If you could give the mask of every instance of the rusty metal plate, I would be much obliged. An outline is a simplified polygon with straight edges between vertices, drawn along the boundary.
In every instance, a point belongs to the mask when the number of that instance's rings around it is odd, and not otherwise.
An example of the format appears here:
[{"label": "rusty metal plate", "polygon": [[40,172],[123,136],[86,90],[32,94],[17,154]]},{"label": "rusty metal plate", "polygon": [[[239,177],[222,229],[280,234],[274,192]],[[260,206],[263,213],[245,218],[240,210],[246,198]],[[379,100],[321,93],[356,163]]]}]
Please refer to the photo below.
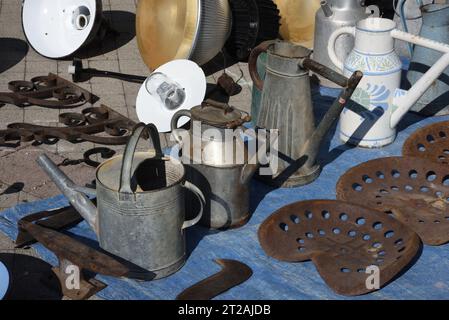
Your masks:
[{"label": "rusty metal plate", "polygon": [[392,215],[397,219],[415,231],[426,245],[441,245],[449,242],[449,167],[429,160],[413,157],[393,157],[377,159],[367,162],[351,169],[341,177],[337,185],[337,199],[348,201],[370,207]]},{"label": "rusty metal plate", "polygon": [[424,158],[445,164],[449,164],[449,121],[442,122],[433,124],[418,130],[407,139],[403,147],[403,155]]},{"label": "rusty metal plate", "polygon": [[330,288],[339,294],[352,296],[365,294],[377,290],[368,288],[366,284],[371,268],[378,267],[380,272],[380,287],[384,286],[412,261],[420,247],[419,237],[411,230],[393,218],[368,208],[333,200],[317,200],[298,202],[281,208],[266,220],[259,229],[259,240],[264,251],[270,256],[279,260],[290,262],[300,262],[312,260],[322,278]]}]

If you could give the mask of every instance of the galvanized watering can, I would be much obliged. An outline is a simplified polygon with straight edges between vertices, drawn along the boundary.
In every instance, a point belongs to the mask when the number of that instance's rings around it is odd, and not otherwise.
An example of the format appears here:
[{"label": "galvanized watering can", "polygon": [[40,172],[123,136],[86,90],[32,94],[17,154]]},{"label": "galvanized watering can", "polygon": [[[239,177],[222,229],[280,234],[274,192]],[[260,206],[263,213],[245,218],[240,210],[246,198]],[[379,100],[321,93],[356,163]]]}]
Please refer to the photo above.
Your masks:
[{"label": "galvanized watering can", "polygon": [[[427,116],[438,115],[445,115],[449,114],[449,68],[446,68],[443,74],[435,81],[421,98],[417,102],[412,108],[412,111],[419,112]],[[449,4],[431,4],[421,7],[423,20],[423,24],[421,29],[420,36],[442,43],[449,43]],[[423,46],[415,46],[413,51],[412,58],[407,78],[411,85],[416,84],[423,75],[440,59],[441,55],[439,52]]]},{"label": "galvanized watering can", "polygon": [[[449,65],[449,45],[441,43],[403,32],[396,29],[396,23],[388,19],[374,18],[369,18],[359,22],[356,27],[345,27],[335,31],[330,38],[328,50],[331,59],[337,67],[344,71],[344,75],[349,75],[355,70],[362,70],[365,75],[353,96],[353,100],[356,104],[342,112],[340,123],[340,137],[343,141],[369,148],[382,147],[395,141],[397,131],[396,127],[403,117],[410,111],[413,106],[435,82]],[[394,50],[395,38],[440,52],[440,58],[432,66],[414,85],[409,91],[399,89],[401,83],[402,63],[399,57]],[[337,38],[344,34],[349,34],[355,37],[355,47],[345,62],[339,59],[334,48]]]},{"label": "galvanized watering can", "polygon": [[[317,11],[315,21],[315,35],[313,59],[318,62],[336,71],[340,71],[332,62],[327,51],[328,44],[331,34],[338,28],[349,26],[355,26],[357,22],[372,15],[378,17],[380,11],[377,6],[364,7],[362,0],[329,0],[325,1],[321,1],[321,8]],[[354,46],[354,39],[350,36],[342,36],[336,41],[335,49],[337,56],[342,60],[346,59]],[[335,83],[319,76],[321,85],[328,87],[338,87]]]},{"label": "galvanized watering can", "polygon": [[[206,197],[206,204],[201,224],[211,229],[223,229],[240,227],[246,223],[250,216],[249,206],[250,198],[250,181],[258,166],[249,164],[247,148],[238,130],[245,123],[251,120],[248,114],[226,104],[218,103],[214,101],[207,101],[200,106],[195,107],[190,111],[181,110],[175,114],[172,120],[172,130],[174,137],[182,148],[182,154],[187,170],[187,180],[199,187]],[[191,118],[191,126],[188,139],[191,146],[186,145],[184,140],[179,137],[178,120],[183,116]],[[226,130],[233,133],[233,139],[226,139]]]},{"label": "galvanized watering can", "polygon": [[[281,41],[269,41],[263,43],[253,50],[249,62],[249,70],[255,86],[262,91],[262,101],[257,123],[258,127],[266,129],[279,129],[278,155],[279,161],[277,168],[272,176],[260,177],[270,183],[277,186],[292,187],[310,183],[318,177],[321,171],[321,166],[316,161],[320,145],[328,132],[337,120],[347,101],[363,76],[362,72],[355,72],[349,79],[322,65],[309,58],[311,51],[304,47]],[[334,103],[317,128],[315,128],[315,120],[311,95],[309,71],[315,72],[345,88],[340,96]],[[263,51],[268,53],[265,82],[262,80],[257,72],[257,58]]]},{"label": "galvanized watering can", "polygon": [[[198,188],[185,180],[185,170],[183,165],[163,156],[156,126],[140,124],[136,127],[123,155],[112,158],[99,166],[96,172],[96,190],[98,209],[82,192],[93,193],[76,187],[72,181],[45,155],[39,157],[38,162],[43,169],[97,234],[101,248],[155,274],[154,279],[162,278],[173,274],[184,265],[186,258],[185,229],[198,223],[203,213],[204,196]],[[185,189],[189,190],[197,196],[201,205],[198,215],[192,220],[185,222]],[[147,152],[135,152],[140,137],[150,131],[155,150]]]}]

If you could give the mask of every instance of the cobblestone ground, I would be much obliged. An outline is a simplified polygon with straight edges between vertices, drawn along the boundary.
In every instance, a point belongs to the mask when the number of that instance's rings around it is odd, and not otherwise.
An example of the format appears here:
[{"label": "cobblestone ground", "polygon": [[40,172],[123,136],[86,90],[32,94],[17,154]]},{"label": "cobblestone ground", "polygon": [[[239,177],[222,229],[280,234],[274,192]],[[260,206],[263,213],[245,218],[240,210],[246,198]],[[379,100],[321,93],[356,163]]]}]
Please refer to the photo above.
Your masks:
[{"label": "cobblestone ground", "polygon": [[[80,159],[86,150],[96,146],[91,143],[73,144],[63,141],[53,145],[32,146],[23,144],[18,148],[0,147],[0,211],[23,202],[33,201],[52,196],[58,193],[54,187],[43,188],[49,181],[37,177],[38,168],[29,158],[43,152],[52,153],[56,159]],[[8,91],[8,82],[15,80],[28,80],[37,76],[46,75],[50,72],[70,80],[67,70],[71,60],[50,60],[39,55],[26,43],[21,24],[21,0],[0,0],[0,92]],[[138,0],[103,0],[103,11],[114,29],[119,31],[120,35],[116,38],[107,37],[102,43],[96,43],[78,54],[85,67],[95,68],[139,75],[148,75],[149,71],[140,56],[135,37],[135,13]],[[135,102],[139,85],[112,79],[95,78],[79,85],[100,97],[100,100],[93,106],[106,105],[137,122]],[[59,114],[63,112],[79,112],[86,106],[71,110],[54,110],[37,107],[20,108],[7,104],[0,107],[0,130],[5,129],[9,123],[20,122],[57,126]],[[246,111],[250,111],[251,83],[246,64],[237,64],[226,71],[244,87],[242,93],[230,100],[231,104]],[[13,242],[0,233],[0,254],[15,252]],[[93,179],[93,171],[81,166],[69,169],[85,180]],[[208,83],[215,83],[219,73],[208,77]],[[23,250],[19,253],[36,254],[31,250]],[[16,165],[24,161],[31,161],[25,165]],[[116,147],[117,151],[121,151],[123,147]],[[27,154],[26,160],[21,154]]]}]

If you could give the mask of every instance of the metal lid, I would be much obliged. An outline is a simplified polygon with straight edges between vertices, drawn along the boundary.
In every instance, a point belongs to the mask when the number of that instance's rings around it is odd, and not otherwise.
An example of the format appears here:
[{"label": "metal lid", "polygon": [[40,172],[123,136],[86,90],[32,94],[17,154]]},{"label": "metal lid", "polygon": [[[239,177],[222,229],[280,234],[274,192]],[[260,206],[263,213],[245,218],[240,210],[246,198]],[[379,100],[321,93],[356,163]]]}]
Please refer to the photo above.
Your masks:
[{"label": "metal lid", "polygon": [[203,103],[202,105],[195,107],[191,110],[192,118],[197,121],[213,126],[223,128],[228,128],[232,129],[237,127],[251,120],[250,116],[246,113],[226,104],[208,100]]}]

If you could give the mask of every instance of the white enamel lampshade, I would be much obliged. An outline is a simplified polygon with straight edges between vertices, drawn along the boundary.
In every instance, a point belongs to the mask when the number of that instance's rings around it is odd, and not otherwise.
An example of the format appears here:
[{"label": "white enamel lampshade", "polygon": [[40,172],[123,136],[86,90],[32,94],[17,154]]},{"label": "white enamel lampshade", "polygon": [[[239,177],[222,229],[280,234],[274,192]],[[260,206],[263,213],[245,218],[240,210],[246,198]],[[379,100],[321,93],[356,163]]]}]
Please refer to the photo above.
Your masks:
[{"label": "white enamel lampshade", "polygon": [[22,10],[22,24],[24,33],[28,42],[33,49],[43,56],[55,59],[66,57],[71,55],[83,46],[87,44],[96,34],[101,23],[102,11],[102,5],[101,0],[24,0]]}]

